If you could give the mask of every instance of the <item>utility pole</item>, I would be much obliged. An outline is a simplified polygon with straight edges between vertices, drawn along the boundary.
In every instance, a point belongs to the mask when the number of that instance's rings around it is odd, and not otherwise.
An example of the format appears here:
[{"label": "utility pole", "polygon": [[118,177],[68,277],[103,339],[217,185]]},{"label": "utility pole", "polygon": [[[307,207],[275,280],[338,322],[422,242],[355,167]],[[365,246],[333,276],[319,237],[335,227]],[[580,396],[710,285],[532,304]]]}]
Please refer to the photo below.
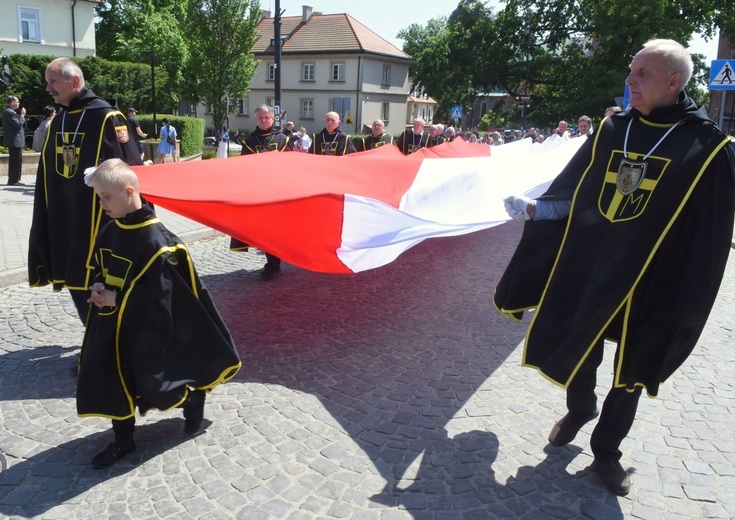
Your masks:
[{"label": "utility pole", "polygon": [[281,19],[280,0],[275,0],[274,33],[274,37],[273,44],[274,48],[275,80],[274,105],[275,113],[275,125],[277,129],[281,129],[281,47],[282,43],[281,36]]},{"label": "utility pole", "polygon": [[152,98],[152,106],[153,124],[154,128],[155,136],[158,136],[157,114],[156,111],[156,97],[155,74],[155,53],[152,52],[150,55],[151,76]]}]

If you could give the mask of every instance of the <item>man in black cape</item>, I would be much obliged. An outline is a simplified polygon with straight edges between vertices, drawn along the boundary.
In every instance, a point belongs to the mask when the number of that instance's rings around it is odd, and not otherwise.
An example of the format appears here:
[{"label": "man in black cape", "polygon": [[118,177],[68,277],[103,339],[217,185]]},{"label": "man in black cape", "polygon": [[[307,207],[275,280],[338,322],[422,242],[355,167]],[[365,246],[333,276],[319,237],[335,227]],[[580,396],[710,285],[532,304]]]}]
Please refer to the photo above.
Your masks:
[{"label": "man in black cape", "polygon": [[628,494],[630,482],[620,462],[620,445],[632,427],[642,388],[655,397],[659,386],[685,361],[697,342],[717,294],[731,246],[735,200],[735,177],[733,151],[726,137],[683,91],[692,73],[692,60],[684,47],[671,40],[651,40],[633,59],[626,82],[631,92],[630,108],[605,119],[596,133],[588,139],[542,197],[534,201],[521,197],[506,198],[508,213],[528,220],[520,243],[494,294],[494,303],[500,311],[519,320],[524,310],[536,309],[526,337],[523,362],[567,390],[567,413],[552,429],[548,442],[558,447],[571,442],[584,424],[598,416],[595,390],[597,369],[602,360],[604,338],[617,343],[613,386],[605,400],[591,438],[594,467],[607,487],[618,495]]},{"label": "man in black cape", "polygon": [[371,126],[371,132],[369,135],[363,136],[361,140],[355,140],[355,144],[359,151],[366,151],[393,143],[393,137],[385,131],[385,124],[381,119],[376,119]]},{"label": "man in black cape", "polygon": [[422,118],[416,118],[413,122],[413,128],[404,130],[404,132],[396,139],[395,144],[401,151],[404,155],[408,155],[420,149],[428,146],[429,134],[424,132],[425,122]]},{"label": "man in black cape", "polygon": [[85,169],[98,165],[106,159],[119,158],[131,165],[142,165],[141,157],[124,115],[85,86],[84,76],[79,66],[70,58],[57,58],[48,65],[45,72],[46,89],[62,108],[51,121],[45,147],[42,152],[38,167],[28,257],[28,274],[30,287],[51,285],[58,291],[65,287],[69,290],[81,320],[85,323],[89,306],[86,301],[91,278],[90,262],[94,238],[108,218],[101,210],[93,190],[84,184],[83,176]]},{"label": "man in black cape", "polygon": [[349,135],[340,129],[340,116],[335,112],[328,112],[325,117],[325,128],[320,132],[312,136],[312,142],[309,151],[310,154],[333,156],[341,156],[352,153],[357,151]]},{"label": "man in black cape", "polygon": [[[291,138],[280,132],[274,126],[275,118],[271,108],[267,105],[260,105],[255,111],[257,128],[243,141],[241,155],[248,155],[271,152],[293,151]],[[265,251],[266,263],[260,274],[261,281],[269,281],[281,271],[281,259]],[[247,251],[250,246],[232,236],[230,244],[230,251]]]}]

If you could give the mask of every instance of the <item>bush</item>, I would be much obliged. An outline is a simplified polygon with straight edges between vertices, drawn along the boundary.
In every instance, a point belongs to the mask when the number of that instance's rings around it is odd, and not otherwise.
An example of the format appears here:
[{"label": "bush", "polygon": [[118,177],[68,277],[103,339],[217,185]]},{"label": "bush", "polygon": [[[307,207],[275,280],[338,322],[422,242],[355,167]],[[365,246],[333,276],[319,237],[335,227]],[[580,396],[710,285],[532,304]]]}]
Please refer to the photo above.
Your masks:
[{"label": "bush", "polygon": [[138,117],[143,132],[148,134],[149,138],[154,139],[158,139],[160,135],[161,121],[164,117],[168,119],[170,124],[176,129],[177,135],[180,142],[180,153],[181,157],[188,157],[202,152],[203,144],[205,120],[198,118],[160,114],[156,114],[156,122],[159,130],[158,135],[154,130],[153,116],[148,114],[139,114]]},{"label": "bush", "polygon": [[[152,112],[151,68],[145,64],[109,61],[98,57],[75,58],[83,72],[86,85],[98,95],[115,105],[125,113],[128,107],[132,106],[143,112]],[[44,75],[46,66],[55,56],[13,54],[9,56],[9,64],[13,77],[13,82],[6,93],[18,96],[29,115],[42,114],[43,107],[54,104],[53,99],[45,90],[46,83]],[[177,108],[178,100],[165,89],[157,89],[156,94],[157,111],[170,112]],[[155,67],[156,84],[164,85],[168,76],[162,68]]]}]

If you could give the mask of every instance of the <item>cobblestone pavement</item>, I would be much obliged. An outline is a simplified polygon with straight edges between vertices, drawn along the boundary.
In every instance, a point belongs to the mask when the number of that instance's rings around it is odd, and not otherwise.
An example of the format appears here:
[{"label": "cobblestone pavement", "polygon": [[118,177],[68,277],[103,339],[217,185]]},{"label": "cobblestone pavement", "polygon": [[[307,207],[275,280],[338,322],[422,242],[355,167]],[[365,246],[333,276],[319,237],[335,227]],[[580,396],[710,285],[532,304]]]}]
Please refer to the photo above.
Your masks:
[{"label": "cobblestone pavement", "polygon": [[[137,450],[109,469],[93,470],[88,461],[111,437],[108,420],[76,417],[72,369],[83,333],[68,295],[15,283],[0,288],[0,516],[13,518],[210,519],[355,519],[359,520],[524,518],[531,519],[690,519],[735,517],[735,375],[733,305],[735,266],[731,260],[715,309],[693,356],[661,389],[659,399],[642,398],[637,421],[621,449],[633,485],[629,497],[613,497],[588,467],[592,460],[588,444],[592,424],[586,425],[573,443],[561,449],[547,445],[548,431],[565,410],[563,391],[520,364],[520,345],[527,324],[504,319],[492,307],[490,296],[520,234],[520,224],[512,223],[472,235],[426,241],[383,268],[351,276],[320,275],[287,265],[277,279],[263,284],[256,273],[265,260],[261,252],[231,253],[222,235],[187,241],[199,269],[234,336],[245,365],[235,380],[215,389],[207,400],[205,430],[193,438],[184,435],[181,412],[153,412],[137,421]],[[601,379],[600,392],[610,384],[609,372]]]}]

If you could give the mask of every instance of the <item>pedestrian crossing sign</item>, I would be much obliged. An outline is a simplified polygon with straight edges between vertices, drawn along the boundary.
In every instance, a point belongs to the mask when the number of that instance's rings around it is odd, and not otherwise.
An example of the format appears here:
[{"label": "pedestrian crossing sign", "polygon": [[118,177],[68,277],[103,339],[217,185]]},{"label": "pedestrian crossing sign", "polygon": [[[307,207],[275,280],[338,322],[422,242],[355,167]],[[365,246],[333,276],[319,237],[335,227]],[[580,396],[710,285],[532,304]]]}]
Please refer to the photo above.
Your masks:
[{"label": "pedestrian crossing sign", "polygon": [[713,60],[711,66],[709,89],[712,90],[735,90],[735,60]]},{"label": "pedestrian crossing sign", "polygon": [[462,119],[462,107],[452,107],[451,112],[451,118],[454,119]]}]

